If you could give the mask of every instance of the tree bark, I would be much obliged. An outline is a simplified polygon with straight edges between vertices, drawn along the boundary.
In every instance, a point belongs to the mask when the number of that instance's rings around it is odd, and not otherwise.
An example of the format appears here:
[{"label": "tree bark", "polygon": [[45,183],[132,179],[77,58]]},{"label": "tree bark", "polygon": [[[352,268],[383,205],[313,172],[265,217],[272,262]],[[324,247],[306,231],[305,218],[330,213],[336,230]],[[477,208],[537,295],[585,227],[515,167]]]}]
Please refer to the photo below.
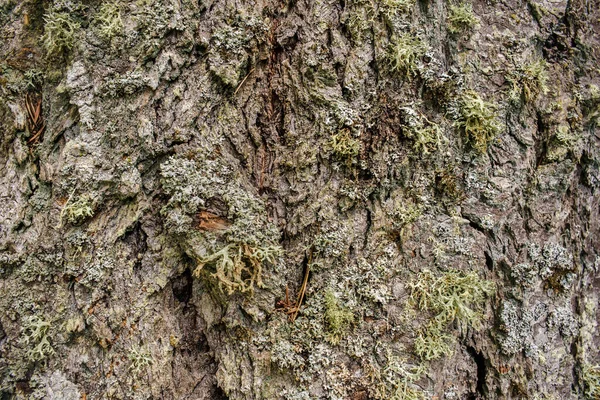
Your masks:
[{"label": "tree bark", "polygon": [[0,0],[0,399],[590,399],[600,398],[600,358],[597,332],[600,255],[600,137],[597,127],[600,111],[600,5],[597,0],[453,3],[439,0],[259,1],[124,0],[115,2],[55,0]]}]

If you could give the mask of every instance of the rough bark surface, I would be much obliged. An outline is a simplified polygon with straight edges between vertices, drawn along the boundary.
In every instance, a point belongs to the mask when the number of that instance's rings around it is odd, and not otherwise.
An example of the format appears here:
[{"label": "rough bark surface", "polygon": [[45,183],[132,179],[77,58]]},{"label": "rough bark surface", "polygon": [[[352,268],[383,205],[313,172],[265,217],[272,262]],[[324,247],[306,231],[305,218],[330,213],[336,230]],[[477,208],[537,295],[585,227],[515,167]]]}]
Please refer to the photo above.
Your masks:
[{"label": "rough bark surface", "polygon": [[63,0],[0,0],[0,399],[600,399],[599,309],[600,271],[600,133],[600,5],[597,0],[515,0],[463,3],[441,0],[298,0],[287,3],[267,0],[122,0],[114,2]]}]

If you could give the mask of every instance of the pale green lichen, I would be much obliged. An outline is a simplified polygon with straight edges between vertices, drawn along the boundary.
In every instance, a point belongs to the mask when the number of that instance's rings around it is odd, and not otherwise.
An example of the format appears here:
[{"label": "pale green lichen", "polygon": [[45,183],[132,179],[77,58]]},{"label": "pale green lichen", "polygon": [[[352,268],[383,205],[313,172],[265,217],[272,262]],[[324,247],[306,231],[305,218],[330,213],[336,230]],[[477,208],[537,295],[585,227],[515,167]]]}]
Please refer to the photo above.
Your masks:
[{"label": "pale green lichen", "polygon": [[237,243],[233,244],[228,244],[218,251],[206,257],[197,259],[197,266],[193,273],[194,277],[200,277],[206,265],[214,265],[216,271],[210,275],[217,280],[219,288],[228,294],[232,294],[237,291],[243,293],[248,292],[252,293],[255,287],[263,287],[262,276],[262,267],[264,263],[271,263],[275,262],[276,258],[282,255],[282,249],[277,246],[258,247],[243,243]]},{"label": "pale green lichen", "polygon": [[22,335],[20,339],[22,343],[28,347],[27,354],[28,359],[33,362],[43,360],[52,355],[56,353],[55,352],[48,338],[48,334],[51,324],[45,320],[36,315],[33,315],[24,320],[22,330],[21,328]]},{"label": "pale green lichen", "polygon": [[583,383],[584,395],[585,400],[596,400],[600,399],[600,365],[594,365],[584,364],[582,368],[581,375],[581,382]]},{"label": "pale green lichen", "polygon": [[506,79],[510,85],[509,96],[512,101],[523,101],[523,103],[527,103],[538,98],[541,95],[547,93],[548,89],[547,85],[548,77],[545,60],[539,59],[510,71],[506,74]]},{"label": "pale green lichen", "polygon": [[372,398],[378,400],[424,400],[428,398],[424,392],[417,387],[414,383],[420,379],[425,373],[425,368],[420,365],[416,366],[408,364],[406,359],[396,356],[388,349],[386,358],[386,362],[383,368],[377,367],[375,363],[369,363],[365,365],[365,372],[369,376],[371,383],[367,388]]},{"label": "pale green lichen", "polygon": [[483,100],[478,93],[469,90],[463,93],[459,100],[458,118],[455,124],[464,134],[466,142],[474,149],[482,153],[486,152],[488,145],[495,137],[500,129],[498,125],[496,113],[494,105]]},{"label": "pale green lichen", "polygon": [[340,305],[338,300],[333,292],[329,291],[325,294],[325,319],[327,323],[328,333],[326,337],[329,342],[334,345],[339,343],[341,339],[346,333],[351,325],[354,321],[354,315],[351,310],[346,307]]},{"label": "pale green lichen", "polygon": [[455,34],[471,30],[479,24],[479,20],[473,12],[472,5],[468,3],[462,3],[454,5],[450,5],[448,15],[448,29],[450,33]]},{"label": "pale green lichen", "polygon": [[44,28],[44,33],[41,38],[43,45],[47,52],[48,56],[57,56],[65,53],[72,49],[80,29],[80,24],[76,21],[66,12],[61,12],[51,11],[45,15],[44,19],[45,23]]},{"label": "pale green lichen", "polygon": [[129,370],[133,372],[134,374],[138,374],[146,369],[154,363],[153,357],[149,351],[139,346],[133,346],[130,350],[128,357],[130,363]]},{"label": "pale green lichen", "polygon": [[62,209],[60,215],[58,228],[62,227],[64,221],[71,224],[76,225],[82,223],[86,219],[93,216],[94,212],[92,206],[92,202],[88,195],[82,195],[77,198],[77,200],[73,200],[74,191],[73,192]]},{"label": "pale green lichen", "polygon": [[483,316],[483,309],[486,297],[494,292],[495,286],[493,282],[481,279],[475,272],[466,273],[461,271],[450,270],[438,276],[429,271],[425,271],[419,274],[417,278],[409,284],[411,291],[411,298],[419,309],[433,312],[433,318],[419,334],[415,344],[417,353],[424,359],[433,359],[451,353],[452,336],[444,334],[450,324],[456,323],[461,331],[465,331],[467,327],[480,330]]},{"label": "pale green lichen", "polygon": [[409,79],[416,75],[418,71],[418,63],[429,49],[429,46],[417,36],[409,33],[403,33],[393,38],[388,49],[387,61],[390,71],[400,75],[407,79]]},{"label": "pale green lichen", "polygon": [[122,34],[124,28],[121,16],[121,12],[120,5],[115,2],[104,2],[101,6],[95,18],[96,22],[98,25],[98,32],[100,37],[108,42],[114,37]]}]

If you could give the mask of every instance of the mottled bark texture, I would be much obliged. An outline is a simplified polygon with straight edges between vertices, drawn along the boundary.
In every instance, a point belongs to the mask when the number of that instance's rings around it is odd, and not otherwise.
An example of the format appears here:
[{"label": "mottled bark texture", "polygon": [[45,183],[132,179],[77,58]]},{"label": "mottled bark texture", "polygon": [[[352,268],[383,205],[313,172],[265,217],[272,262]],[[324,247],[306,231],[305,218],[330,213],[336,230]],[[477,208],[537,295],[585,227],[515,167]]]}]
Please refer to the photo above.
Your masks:
[{"label": "mottled bark texture", "polygon": [[441,0],[298,0],[287,3],[268,0],[118,0],[114,2],[63,0],[0,0],[0,399],[555,399],[600,398],[600,357],[598,349],[600,137],[597,127],[600,110],[600,8],[597,0],[511,0],[460,2]]}]

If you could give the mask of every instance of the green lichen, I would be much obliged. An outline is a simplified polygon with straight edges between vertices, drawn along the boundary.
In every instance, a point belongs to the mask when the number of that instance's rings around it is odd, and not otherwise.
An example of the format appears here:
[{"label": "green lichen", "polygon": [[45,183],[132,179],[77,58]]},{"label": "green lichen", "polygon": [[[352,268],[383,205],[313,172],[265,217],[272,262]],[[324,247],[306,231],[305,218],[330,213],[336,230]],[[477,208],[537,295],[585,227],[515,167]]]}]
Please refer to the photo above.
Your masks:
[{"label": "green lichen", "polygon": [[77,200],[73,200],[74,191],[61,210],[58,227],[62,227],[63,223],[65,222],[75,225],[81,224],[86,219],[93,216],[94,212],[92,206],[92,201],[88,195],[80,195]]},{"label": "green lichen", "polygon": [[475,27],[479,24],[479,20],[473,13],[472,5],[467,3],[462,3],[454,5],[450,5],[448,15],[448,31],[453,34],[457,34],[463,32],[467,32]]},{"label": "green lichen", "polygon": [[330,291],[325,294],[325,318],[327,325],[328,333],[326,337],[329,342],[334,345],[339,343],[341,339],[346,333],[351,325],[354,321],[354,315],[351,310],[346,307],[340,305],[338,300],[332,291]]},{"label": "green lichen", "polygon": [[154,363],[153,357],[149,351],[139,346],[133,346],[128,354],[128,358],[131,364],[130,364],[129,368],[134,374],[138,374],[146,369]]},{"label": "green lichen", "polygon": [[420,333],[415,343],[417,353],[424,359],[433,359],[451,353],[451,336],[444,334],[450,324],[456,323],[461,331],[465,331],[467,327],[477,329],[481,328],[482,313],[486,297],[494,292],[495,286],[493,282],[481,279],[475,272],[466,273],[461,271],[450,270],[438,276],[429,271],[424,271],[409,285],[411,289],[411,298],[419,309],[432,312],[433,318]]},{"label": "green lichen", "polygon": [[421,114],[410,107],[403,107],[401,110],[403,119],[402,130],[403,135],[413,141],[413,150],[420,155],[426,155],[443,148],[447,141],[446,137],[443,135],[442,130],[439,125],[431,121]]},{"label": "green lichen", "polygon": [[581,375],[581,380],[583,384],[584,393],[584,398],[587,400],[596,400],[600,399],[600,365],[594,365],[584,364]]},{"label": "green lichen", "polygon": [[546,67],[546,63],[543,59],[539,59],[528,64],[519,67],[511,71],[506,75],[506,79],[509,83],[511,87],[509,91],[509,97],[514,101],[521,101],[527,103],[536,99],[541,95],[547,93],[548,89],[547,85],[548,77]]},{"label": "green lichen", "polygon": [[115,2],[104,2],[101,6],[95,18],[96,22],[98,25],[98,33],[101,38],[109,42],[114,37],[122,34],[124,28],[121,16],[121,10],[119,4]]},{"label": "green lichen", "polygon": [[468,145],[482,153],[486,152],[489,144],[495,137],[499,131],[496,113],[494,105],[483,100],[478,93],[469,90],[463,93],[459,101],[459,107],[457,120],[454,125],[462,131]]},{"label": "green lichen", "polygon": [[392,13],[398,13],[407,14],[411,12],[417,0],[380,0],[380,5],[383,9],[384,13],[389,15]]},{"label": "green lichen", "polygon": [[386,362],[383,368],[377,367],[375,363],[368,363],[365,367],[365,371],[370,377],[371,383],[368,387],[369,393],[373,399],[380,400],[425,400],[427,397],[425,393],[413,384],[425,374],[425,369],[422,365],[414,366],[408,364],[406,359],[400,357],[395,355],[388,349],[386,358]]},{"label": "green lichen", "polygon": [[414,343],[416,353],[424,360],[433,360],[453,354],[453,346],[455,339],[452,335],[448,334],[441,330],[439,324],[435,321],[431,321],[426,327],[419,331]]},{"label": "green lichen", "polygon": [[580,138],[580,136],[573,132],[568,125],[559,125],[556,129],[554,134],[548,145],[546,157],[549,162],[556,162],[564,160],[566,158],[570,151],[573,151]]},{"label": "green lichen", "polygon": [[334,154],[341,158],[347,159],[355,157],[359,154],[361,145],[360,141],[354,138],[351,134],[350,129],[345,128],[340,130],[340,131],[331,137],[331,146]]},{"label": "green lichen", "polygon": [[282,249],[277,246],[267,246],[263,247],[253,246],[243,243],[237,243],[233,244],[228,244],[218,251],[206,257],[197,259],[197,266],[193,273],[194,277],[200,277],[206,265],[214,265],[215,272],[210,275],[217,280],[219,288],[230,295],[237,291],[242,293],[253,292],[255,287],[263,287],[262,275],[263,263],[273,263],[282,253]]},{"label": "green lichen", "polygon": [[387,61],[390,71],[400,75],[409,80],[418,73],[418,62],[425,54],[429,50],[429,46],[417,36],[409,33],[404,33],[391,39],[391,43],[388,49]]},{"label": "green lichen", "polygon": [[63,12],[51,11],[44,16],[45,25],[44,26],[44,33],[41,38],[43,46],[46,49],[48,56],[58,56],[64,54],[72,49],[80,29],[80,24],[71,17],[69,13]]},{"label": "green lichen", "polygon": [[36,315],[33,315],[23,321],[23,326],[21,330],[22,335],[20,340],[24,345],[28,347],[27,354],[28,359],[33,362],[43,360],[52,355],[56,353],[55,352],[48,338],[48,334],[51,324],[45,320]]}]

